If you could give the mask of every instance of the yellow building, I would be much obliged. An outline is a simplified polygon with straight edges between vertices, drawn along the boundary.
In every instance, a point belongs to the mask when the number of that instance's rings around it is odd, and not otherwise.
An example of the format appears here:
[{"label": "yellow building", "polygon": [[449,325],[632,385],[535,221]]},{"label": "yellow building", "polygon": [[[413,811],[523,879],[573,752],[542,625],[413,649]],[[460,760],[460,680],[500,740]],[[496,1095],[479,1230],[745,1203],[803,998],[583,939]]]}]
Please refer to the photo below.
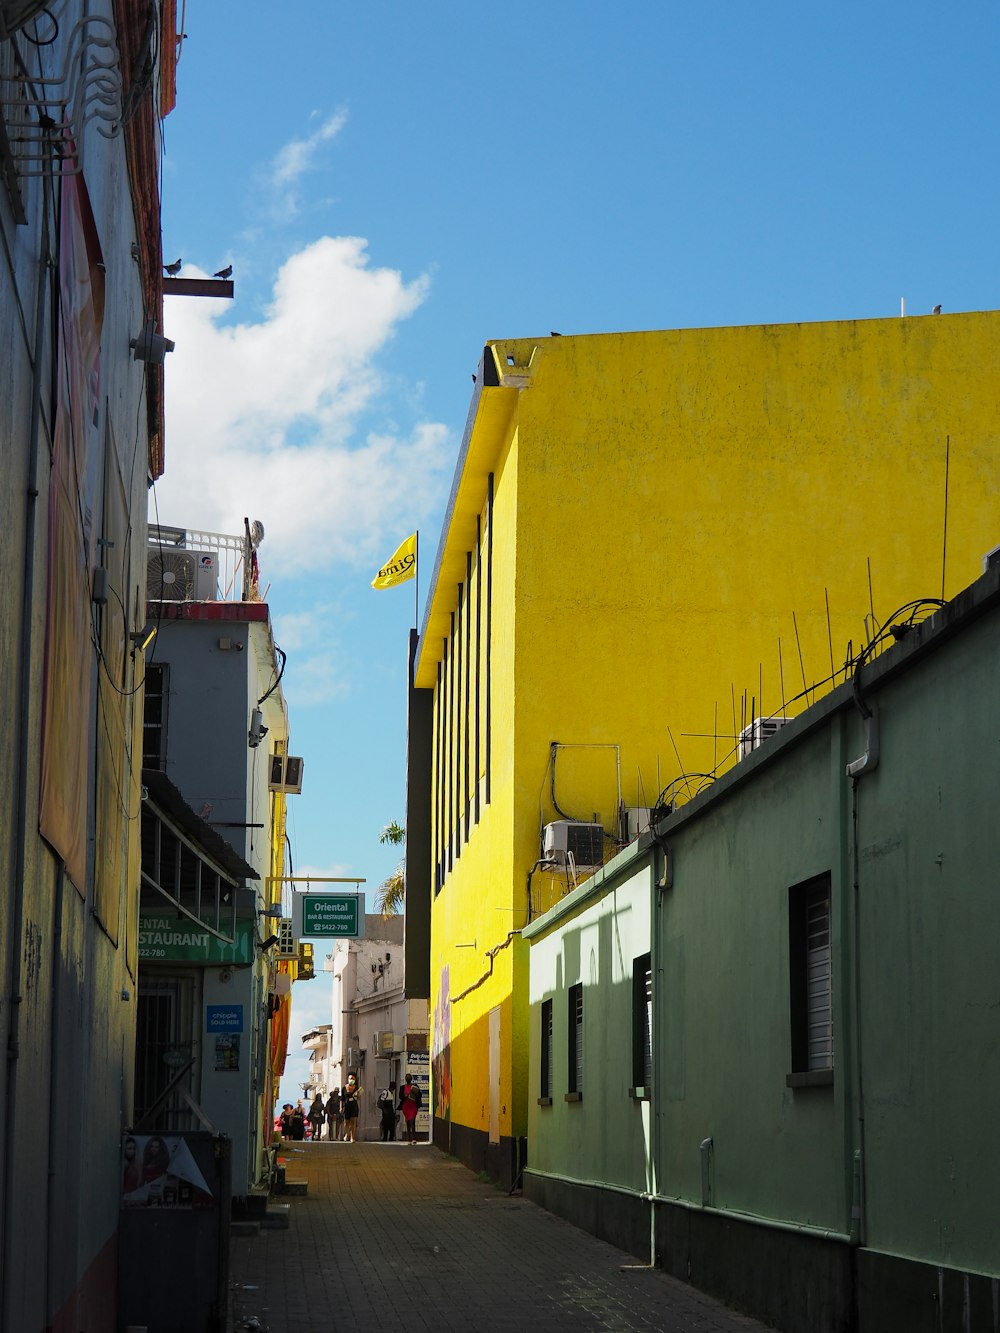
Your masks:
[{"label": "yellow building", "polygon": [[983,555],[1000,541],[996,385],[1000,354],[1000,314],[975,313],[924,318],[532,339],[489,343],[481,362],[419,641],[413,651],[409,770],[407,893],[408,967],[428,932],[435,1140],[471,1166],[508,1181],[519,1171],[527,1120],[527,959],[519,934],[525,923],[633,835],[645,809],[683,800],[738,758],[741,735],[761,717],[792,716],[846,673],[874,630],[913,600],[949,597],[980,575]]}]

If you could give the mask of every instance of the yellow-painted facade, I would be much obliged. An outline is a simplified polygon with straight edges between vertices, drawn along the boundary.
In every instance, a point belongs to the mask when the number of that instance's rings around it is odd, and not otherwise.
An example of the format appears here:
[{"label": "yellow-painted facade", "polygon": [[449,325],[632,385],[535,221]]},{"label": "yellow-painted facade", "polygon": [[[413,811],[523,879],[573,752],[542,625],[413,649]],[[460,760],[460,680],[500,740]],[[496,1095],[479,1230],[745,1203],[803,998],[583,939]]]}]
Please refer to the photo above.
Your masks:
[{"label": "yellow-painted facade", "polygon": [[[756,716],[796,713],[843,675],[873,626],[913,599],[950,597],[980,574],[983,554],[1000,542],[996,386],[1000,355],[1000,314],[978,313],[921,318],[518,340],[487,345],[415,664],[414,686],[434,692],[432,753],[421,779],[431,784],[431,1012],[436,1130],[468,1161],[526,1135],[527,1042],[526,949],[516,932],[571,886],[571,874],[540,867],[542,827],[562,815],[603,824],[605,860],[616,850],[621,805],[647,807],[680,774],[716,774],[736,761],[738,732]],[[674,792],[681,800],[703,780],[695,778]]]}]

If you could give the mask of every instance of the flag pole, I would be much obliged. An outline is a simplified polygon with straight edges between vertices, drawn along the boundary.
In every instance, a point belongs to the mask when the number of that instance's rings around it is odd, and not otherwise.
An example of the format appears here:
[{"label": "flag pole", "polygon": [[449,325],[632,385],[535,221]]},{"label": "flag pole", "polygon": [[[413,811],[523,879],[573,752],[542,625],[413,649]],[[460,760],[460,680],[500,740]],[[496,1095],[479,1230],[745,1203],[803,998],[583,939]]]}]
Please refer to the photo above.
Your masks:
[{"label": "flag pole", "polygon": [[416,530],[415,537],[415,594],[414,627],[419,633],[419,530]]}]

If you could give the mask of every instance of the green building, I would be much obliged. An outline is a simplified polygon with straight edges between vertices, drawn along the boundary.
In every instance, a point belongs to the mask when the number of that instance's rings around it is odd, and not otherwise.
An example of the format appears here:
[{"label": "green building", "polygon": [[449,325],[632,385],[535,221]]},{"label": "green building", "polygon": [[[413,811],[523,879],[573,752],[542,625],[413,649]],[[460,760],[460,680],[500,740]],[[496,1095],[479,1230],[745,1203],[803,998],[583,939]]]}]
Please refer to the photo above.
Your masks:
[{"label": "green building", "polygon": [[1000,706],[994,673],[1000,646],[1000,569],[993,567],[949,604],[913,603],[881,626],[848,680],[760,744],[715,783],[674,807],[605,867],[524,929],[530,944],[529,1164],[523,1175],[527,1196],[780,1328],[799,1333],[996,1330],[1000,1305],[1000,1141],[994,1125],[1000,1094],[1000,824],[993,809],[1000,770]]}]

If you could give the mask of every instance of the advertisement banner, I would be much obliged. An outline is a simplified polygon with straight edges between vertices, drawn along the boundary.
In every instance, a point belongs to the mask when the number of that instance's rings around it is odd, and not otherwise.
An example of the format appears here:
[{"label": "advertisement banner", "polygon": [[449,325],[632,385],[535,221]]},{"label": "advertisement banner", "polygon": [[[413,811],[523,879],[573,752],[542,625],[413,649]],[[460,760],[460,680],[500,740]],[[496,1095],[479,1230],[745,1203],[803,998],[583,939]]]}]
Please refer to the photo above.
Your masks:
[{"label": "advertisement banner", "polygon": [[183,1137],[168,1135],[129,1135],[123,1139],[121,1173],[121,1201],[124,1208],[149,1208],[183,1210],[215,1207],[215,1201],[212,1192]]},{"label": "advertisement banner", "polygon": [[254,923],[249,920],[237,920],[234,943],[225,943],[196,922],[177,917],[176,914],[158,915],[142,913],[139,924],[139,959],[144,962],[185,962],[198,963],[208,966],[230,966],[251,964],[254,958]]}]

